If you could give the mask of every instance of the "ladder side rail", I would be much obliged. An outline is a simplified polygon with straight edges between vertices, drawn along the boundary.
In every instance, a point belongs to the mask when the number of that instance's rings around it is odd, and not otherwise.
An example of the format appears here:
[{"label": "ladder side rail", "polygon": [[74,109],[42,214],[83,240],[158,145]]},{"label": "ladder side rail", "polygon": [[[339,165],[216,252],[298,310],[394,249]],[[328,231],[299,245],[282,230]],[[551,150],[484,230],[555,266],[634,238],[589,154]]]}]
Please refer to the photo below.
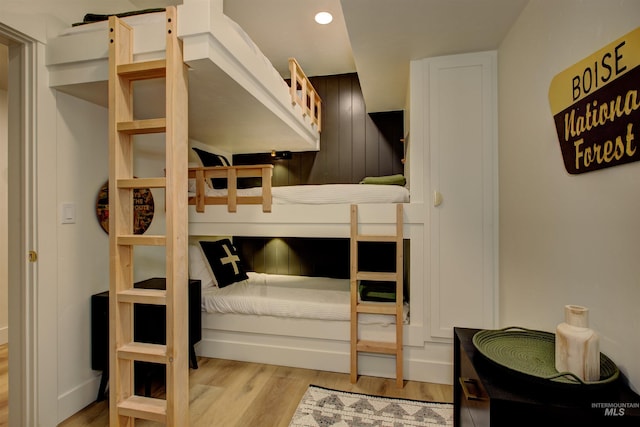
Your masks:
[{"label": "ladder side rail", "polygon": [[358,266],[358,210],[357,205],[351,205],[350,208],[350,305],[351,309],[350,320],[350,379],[351,383],[356,383],[358,376],[358,351],[357,347],[358,341],[358,314],[357,310],[358,298],[358,284],[357,280]]},{"label": "ladder side rail", "polygon": [[396,207],[396,298],[396,385],[400,388],[404,386],[403,375],[403,327],[404,283],[403,279],[404,261],[404,243],[403,205],[399,203]]},{"label": "ladder side rail", "polygon": [[182,43],[177,36],[177,16],[175,7],[168,7],[166,14],[166,63],[166,164],[167,176],[166,199],[166,226],[167,244],[166,249],[167,329],[167,357],[166,374],[167,425],[178,426],[189,426],[189,372],[188,345],[188,273],[187,269],[188,231],[188,196],[185,190],[188,186],[188,87],[187,68],[183,61]]},{"label": "ladder side rail", "polygon": [[[110,350],[110,382],[112,386],[110,392],[110,424],[114,426],[132,424],[133,418],[118,415],[117,406],[118,402],[130,397],[134,382],[133,373],[133,361],[118,361],[116,349],[133,340],[133,309],[131,304],[118,303],[117,295],[120,291],[131,287],[133,282],[133,247],[118,244],[118,234],[132,234],[133,215],[132,204],[128,201],[132,194],[129,190],[117,188],[117,180],[121,178],[133,178],[133,160],[131,154],[131,136],[119,133],[116,126],[118,122],[132,119],[131,86],[128,82],[122,82],[117,73],[117,65],[132,62],[132,28],[116,18],[112,16],[109,21],[109,175],[109,204],[111,214],[109,218],[110,282],[110,308],[109,312]],[[123,265],[132,266],[129,268],[119,268]]]}]

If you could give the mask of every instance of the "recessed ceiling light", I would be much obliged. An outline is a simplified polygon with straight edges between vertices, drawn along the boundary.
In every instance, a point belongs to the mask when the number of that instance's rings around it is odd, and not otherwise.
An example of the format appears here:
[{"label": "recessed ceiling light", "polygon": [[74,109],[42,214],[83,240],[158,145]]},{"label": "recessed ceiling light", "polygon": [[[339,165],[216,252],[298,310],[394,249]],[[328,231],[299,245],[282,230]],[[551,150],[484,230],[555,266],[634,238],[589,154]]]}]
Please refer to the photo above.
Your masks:
[{"label": "recessed ceiling light", "polygon": [[320,24],[324,25],[328,24],[333,21],[333,16],[328,12],[320,12],[315,15],[315,21]]}]

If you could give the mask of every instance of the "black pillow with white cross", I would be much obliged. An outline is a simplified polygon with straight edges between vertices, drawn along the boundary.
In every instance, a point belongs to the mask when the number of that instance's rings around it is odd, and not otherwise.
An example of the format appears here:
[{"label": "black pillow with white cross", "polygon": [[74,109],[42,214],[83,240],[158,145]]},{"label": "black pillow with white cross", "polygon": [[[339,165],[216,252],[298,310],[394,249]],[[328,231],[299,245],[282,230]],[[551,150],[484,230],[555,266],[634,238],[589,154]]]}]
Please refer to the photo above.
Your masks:
[{"label": "black pillow with white cross", "polygon": [[225,238],[217,241],[201,241],[199,242],[218,284],[218,287],[221,288],[240,281],[249,279],[245,271],[237,251],[230,240]]}]

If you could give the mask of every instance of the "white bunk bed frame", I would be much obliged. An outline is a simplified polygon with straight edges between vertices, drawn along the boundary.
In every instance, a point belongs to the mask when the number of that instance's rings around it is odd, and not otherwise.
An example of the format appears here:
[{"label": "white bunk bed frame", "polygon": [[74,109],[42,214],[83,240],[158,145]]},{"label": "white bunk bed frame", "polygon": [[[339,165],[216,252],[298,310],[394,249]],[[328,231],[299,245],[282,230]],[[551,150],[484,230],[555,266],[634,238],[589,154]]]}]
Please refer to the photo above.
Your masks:
[{"label": "white bunk bed frame", "polygon": [[[216,147],[218,151],[229,154],[281,151],[319,151],[321,106],[320,99],[310,85],[295,60],[290,60],[293,88],[289,86],[243,30],[234,22],[222,13],[220,3],[208,0],[185,0],[183,5],[178,6],[178,34],[183,43],[184,61],[189,67],[189,139]],[[106,21],[74,27],[60,36],[50,39],[47,44],[46,61],[50,74],[50,86],[72,95],[107,107],[108,57],[108,36]],[[133,48],[135,61],[159,59],[164,58],[164,12],[133,16],[122,19],[134,27],[137,35]],[[163,93],[161,82],[141,82],[135,93],[145,102],[134,102],[134,109],[142,116],[161,117],[164,112],[138,108],[140,106],[164,105],[164,100],[150,101]],[[251,120],[251,126],[247,126],[247,120]]]},{"label": "white bunk bed frame", "polygon": [[[350,369],[350,322],[303,319],[294,319],[251,315],[202,313],[203,335],[197,353],[208,357],[223,358],[348,373]],[[196,239],[221,236],[241,236],[335,238],[350,238],[350,204],[307,205],[303,204],[272,204],[270,213],[264,213],[261,205],[239,206],[236,213],[230,213],[225,205],[206,206],[205,212],[198,213],[195,206],[189,206],[189,234]],[[426,296],[422,278],[426,271],[423,260],[425,211],[423,202],[404,203],[404,238],[410,240],[409,261],[409,284],[410,306],[409,323],[404,328],[405,364],[405,379],[446,383],[450,381],[449,366],[423,359],[421,353],[424,349],[428,334],[425,319]],[[363,234],[383,235],[394,231],[396,225],[395,204],[358,204],[358,223]],[[362,353],[359,357],[360,374],[393,378],[395,374],[395,362],[392,356]],[[395,325],[361,325],[359,329],[363,339],[394,341]],[[435,360],[447,359],[449,345],[436,346],[431,356]]]},{"label": "white bunk bed frame", "polygon": [[[231,21],[223,15],[220,2],[213,0],[186,0],[178,8],[178,31],[184,46],[184,60],[190,67],[190,105],[189,120],[190,138],[228,154],[264,152],[273,150],[312,151],[319,149],[319,122],[311,118],[321,113],[307,111],[291,101],[288,88],[275,91],[253,74],[258,65],[252,48]],[[195,350],[200,356],[231,359],[348,373],[350,369],[350,322],[283,318],[247,315],[202,313],[202,340]],[[259,204],[240,206],[232,213],[226,205],[208,205],[203,213],[195,200],[189,208],[189,234],[195,238],[210,236],[322,237],[350,238],[350,204],[315,205],[272,205],[269,211]],[[423,254],[429,250],[425,240],[425,220],[427,213],[423,198],[421,181],[417,180],[412,187],[412,200],[404,205],[404,238],[410,240],[409,274],[410,322],[404,328],[404,379],[445,383],[451,383],[450,361],[453,353],[449,341],[435,342],[430,336],[427,323],[428,291],[423,284],[428,271]],[[88,31],[69,34],[52,39],[48,43],[47,62],[50,72],[50,86],[71,95],[106,106],[108,72],[106,34],[101,31]],[[359,208],[359,223],[363,234],[385,234],[396,225],[395,204],[361,204]],[[136,26],[135,60],[149,60],[164,57],[164,46],[157,43],[164,28],[164,21]],[[395,357],[373,354],[360,355],[359,374],[393,378],[395,374]],[[251,113],[224,118],[227,125],[211,131],[210,114],[226,115],[229,105],[210,103],[211,99],[233,99]],[[393,340],[395,328],[364,324],[360,329],[364,338],[373,337],[377,340]],[[154,91],[141,89],[136,92],[147,96]],[[246,125],[247,117],[251,117],[251,126]],[[277,74],[271,65],[273,77]]]}]

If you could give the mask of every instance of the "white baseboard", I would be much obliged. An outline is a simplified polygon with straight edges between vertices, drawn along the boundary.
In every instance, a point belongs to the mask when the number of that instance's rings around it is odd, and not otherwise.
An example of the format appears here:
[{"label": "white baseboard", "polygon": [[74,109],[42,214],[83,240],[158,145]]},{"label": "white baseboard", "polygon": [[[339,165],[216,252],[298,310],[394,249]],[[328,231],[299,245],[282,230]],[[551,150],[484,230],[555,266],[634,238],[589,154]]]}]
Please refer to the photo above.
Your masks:
[{"label": "white baseboard", "polygon": [[79,411],[95,401],[97,397],[101,376],[97,375],[96,377],[90,379],[58,396],[58,422],[61,422]]},{"label": "white baseboard", "polygon": [[0,330],[0,345],[3,345],[8,343],[8,326],[4,327],[1,327]]},{"label": "white baseboard", "polygon": [[[288,345],[280,346],[261,342],[239,341],[233,341],[205,338],[197,345],[197,351],[198,356],[269,364],[334,372],[349,373],[350,365],[350,356],[349,351],[330,349],[326,350],[304,346],[299,347]],[[410,380],[443,384],[452,384],[453,360],[447,360],[437,361],[408,358],[404,360],[404,380]],[[363,375],[388,378],[395,378],[395,358],[391,356],[372,354],[361,354],[359,358],[359,374]]]}]

